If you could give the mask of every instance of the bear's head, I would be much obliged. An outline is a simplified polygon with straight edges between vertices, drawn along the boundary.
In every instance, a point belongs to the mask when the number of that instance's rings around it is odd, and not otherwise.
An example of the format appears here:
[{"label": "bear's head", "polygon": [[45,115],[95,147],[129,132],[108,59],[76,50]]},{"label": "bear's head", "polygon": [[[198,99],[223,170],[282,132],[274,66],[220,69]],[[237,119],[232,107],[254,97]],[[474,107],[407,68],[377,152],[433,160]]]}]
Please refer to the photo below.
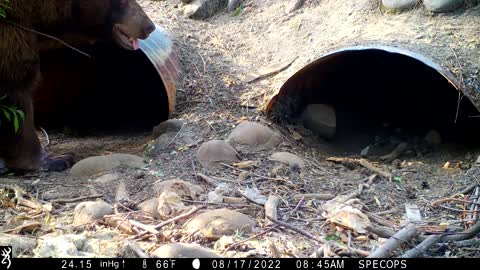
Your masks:
[{"label": "bear's head", "polygon": [[75,22],[82,32],[96,35],[98,37],[111,39],[121,48],[129,50],[134,50],[138,48],[138,39],[146,39],[155,29],[155,25],[143,10],[136,0],[74,0],[72,11]]}]

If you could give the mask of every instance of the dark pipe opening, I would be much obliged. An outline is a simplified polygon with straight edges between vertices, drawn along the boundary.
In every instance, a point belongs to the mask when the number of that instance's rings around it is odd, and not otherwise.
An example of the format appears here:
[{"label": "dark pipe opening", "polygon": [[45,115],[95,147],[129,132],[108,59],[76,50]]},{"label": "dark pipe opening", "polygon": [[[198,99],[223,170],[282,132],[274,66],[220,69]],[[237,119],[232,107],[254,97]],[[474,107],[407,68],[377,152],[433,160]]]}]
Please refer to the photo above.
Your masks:
[{"label": "dark pipe opening", "polygon": [[331,55],[317,61],[295,74],[282,88],[277,98],[273,100],[271,109],[275,116],[286,116],[297,118],[308,104],[320,103],[329,105],[335,108],[337,116],[337,135],[330,143],[335,144],[357,144],[352,151],[359,151],[358,147],[363,147],[388,124],[388,128],[402,128],[402,133],[423,138],[428,131],[434,129],[440,132],[443,141],[453,141],[457,143],[479,145],[480,118],[472,118],[480,113],[465,95],[458,104],[459,92],[439,71],[410,56],[374,49],[367,50],[347,51]]},{"label": "dark pipe opening", "polygon": [[124,130],[149,130],[157,124],[169,118],[169,105],[165,87],[157,70],[142,51],[128,51],[99,45],[81,48],[93,57],[88,58],[69,49],[61,49],[48,51],[41,53],[41,67],[43,79],[39,87],[34,94],[35,117],[37,125],[46,128],[61,128],[68,127],[87,132],[91,130],[106,132]]}]

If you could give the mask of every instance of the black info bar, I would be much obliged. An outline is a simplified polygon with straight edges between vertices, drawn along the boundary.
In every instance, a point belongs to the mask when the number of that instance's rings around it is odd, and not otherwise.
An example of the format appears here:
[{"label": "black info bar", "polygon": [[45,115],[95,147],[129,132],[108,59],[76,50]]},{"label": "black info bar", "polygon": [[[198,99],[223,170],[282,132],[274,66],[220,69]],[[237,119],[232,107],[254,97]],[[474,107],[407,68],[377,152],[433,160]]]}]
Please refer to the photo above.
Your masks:
[{"label": "black info bar", "polygon": [[195,259],[191,258],[161,258],[136,259],[126,258],[97,258],[93,259],[85,258],[80,259],[62,258],[49,259],[45,258],[38,259],[30,258],[3,258],[0,265],[0,269],[10,269],[14,270],[27,269],[46,269],[50,270],[63,269],[85,269],[106,270],[133,269],[137,270],[146,269],[177,269],[181,270],[196,269],[208,269],[212,270],[219,269],[283,269],[287,270],[298,269],[408,269],[425,269],[436,268],[440,269],[444,267],[458,269],[463,267],[473,269],[477,268],[480,264],[480,259],[369,259],[353,259],[349,258],[345,259],[340,258],[330,259],[291,258],[273,259],[260,259],[256,258],[248,259],[239,259],[223,258],[213,259],[199,258]]}]

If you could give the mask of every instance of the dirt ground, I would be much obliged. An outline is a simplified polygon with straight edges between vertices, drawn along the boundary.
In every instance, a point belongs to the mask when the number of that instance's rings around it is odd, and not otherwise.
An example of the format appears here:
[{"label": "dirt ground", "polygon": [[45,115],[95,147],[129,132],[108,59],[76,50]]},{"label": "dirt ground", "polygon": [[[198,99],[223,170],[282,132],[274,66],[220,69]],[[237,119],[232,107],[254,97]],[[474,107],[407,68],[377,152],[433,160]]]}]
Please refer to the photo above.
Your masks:
[{"label": "dirt ground", "polygon": [[[288,127],[275,124],[261,110],[284,82],[298,70],[327,51],[352,44],[373,43],[395,43],[428,55],[465,80],[467,90],[474,97],[478,96],[476,67],[480,66],[479,6],[445,15],[432,15],[422,9],[396,14],[385,14],[378,8],[378,1],[363,1],[307,0],[302,10],[285,15],[286,1],[264,0],[247,1],[239,16],[233,16],[225,11],[206,21],[194,21],[183,17],[177,6],[177,1],[139,1],[154,21],[169,32],[175,41],[182,67],[182,75],[178,87],[176,111],[173,116],[188,123],[178,136],[190,136],[194,142],[186,146],[174,143],[165,151],[153,157],[149,156],[149,165],[143,169],[116,168],[126,184],[128,193],[133,201],[140,202],[153,196],[151,187],[155,182],[176,179],[187,181],[202,186],[209,191],[213,188],[195,176],[199,173],[236,182],[242,173],[241,169],[225,167],[217,170],[205,170],[196,159],[196,152],[201,143],[213,139],[225,139],[234,127],[245,120],[262,123],[281,133],[284,141],[277,148],[259,153],[241,153],[243,161],[257,161],[258,165],[244,170],[264,196],[276,194],[281,198],[278,217],[293,226],[319,237],[327,236],[361,250],[370,251],[373,244],[383,241],[371,233],[364,238],[341,227],[332,225],[322,215],[321,206],[325,200],[299,199],[296,195],[311,193],[346,195],[356,191],[374,172],[354,162],[333,162],[326,159],[334,155],[328,143],[317,139],[302,127]],[[373,158],[369,161],[380,169],[392,172],[392,180],[379,176],[357,199],[375,223],[396,229],[405,223],[405,203],[415,204],[419,207],[423,220],[421,230],[427,233],[439,231],[459,232],[469,227],[465,213],[442,208],[433,202],[453,195],[480,180],[475,162],[480,153],[479,149],[445,145],[437,149],[424,151],[422,156],[406,155],[392,162],[383,162]],[[19,177],[10,175],[1,181],[13,182],[44,201],[101,194],[106,202],[113,203],[117,185],[98,185],[88,178],[73,177],[67,172],[52,173],[36,172]],[[50,144],[47,149],[53,153],[74,152],[81,158],[112,153],[127,153],[144,155],[146,144],[151,141],[151,132],[106,136],[73,137],[58,133],[50,134]],[[272,241],[282,256],[312,256],[320,246],[314,240],[287,229],[277,228],[257,238],[261,243]],[[287,69],[274,76],[252,83],[245,83],[244,78],[251,71],[296,57],[295,62]],[[307,168],[301,169],[285,166],[279,170],[278,164],[268,159],[271,153],[286,150],[306,160]],[[206,204],[209,209],[224,207],[238,210],[256,220],[259,232],[265,224],[263,207],[250,202],[246,206]],[[251,248],[256,245],[247,241],[242,249],[230,251],[229,256],[256,256],[267,257],[275,255],[268,247]],[[449,250],[443,246],[426,256],[445,256],[447,249],[452,256],[476,257],[480,255],[478,250]],[[52,212],[59,224],[69,224],[74,204],[65,204]],[[148,252],[171,240],[164,238],[144,245]],[[336,157],[359,159],[360,151],[355,154],[334,153]],[[207,247],[213,247],[213,241],[193,240]],[[99,225],[93,230],[108,229]],[[239,183],[239,191],[247,186]],[[230,195],[240,197],[239,192]]]}]

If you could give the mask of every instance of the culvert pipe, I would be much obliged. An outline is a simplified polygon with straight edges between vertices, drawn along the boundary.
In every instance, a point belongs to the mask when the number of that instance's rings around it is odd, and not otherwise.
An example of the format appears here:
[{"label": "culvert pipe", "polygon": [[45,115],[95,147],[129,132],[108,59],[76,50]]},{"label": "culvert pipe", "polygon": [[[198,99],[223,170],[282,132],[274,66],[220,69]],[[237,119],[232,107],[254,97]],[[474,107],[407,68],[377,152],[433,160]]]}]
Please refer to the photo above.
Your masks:
[{"label": "culvert pipe", "polygon": [[141,128],[150,129],[155,125],[168,119],[171,113],[175,110],[176,96],[176,83],[180,74],[179,63],[174,50],[173,42],[162,28],[158,27],[146,40],[139,40],[140,49],[135,51],[124,50],[100,43],[79,48],[89,54],[91,58],[86,57],[68,48],[58,48],[41,51],[41,65],[42,79],[39,86],[34,93],[34,101],[36,124],[43,127],[61,128],[65,127],[80,128],[122,129]]},{"label": "culvert pipe", "polygon": [[475,104],[474,99],[460,81],[448,70],[431,58],[413,51],[391,46],[365,45],[346,47],[328,52],[302,67],[285,81],[278,92],[269,102],[266,109],[267,114],[279,121],[298,121],[302,113],[309,104],[323,104],[333,107],[336,112],[338,132],[348,133],[353,129],[371,129],[375,126],[387,124],[416,131],[421,135],[434,128],[449,137],[463,140],[470,139],[478,140],[480,124],[479,109]]}]

